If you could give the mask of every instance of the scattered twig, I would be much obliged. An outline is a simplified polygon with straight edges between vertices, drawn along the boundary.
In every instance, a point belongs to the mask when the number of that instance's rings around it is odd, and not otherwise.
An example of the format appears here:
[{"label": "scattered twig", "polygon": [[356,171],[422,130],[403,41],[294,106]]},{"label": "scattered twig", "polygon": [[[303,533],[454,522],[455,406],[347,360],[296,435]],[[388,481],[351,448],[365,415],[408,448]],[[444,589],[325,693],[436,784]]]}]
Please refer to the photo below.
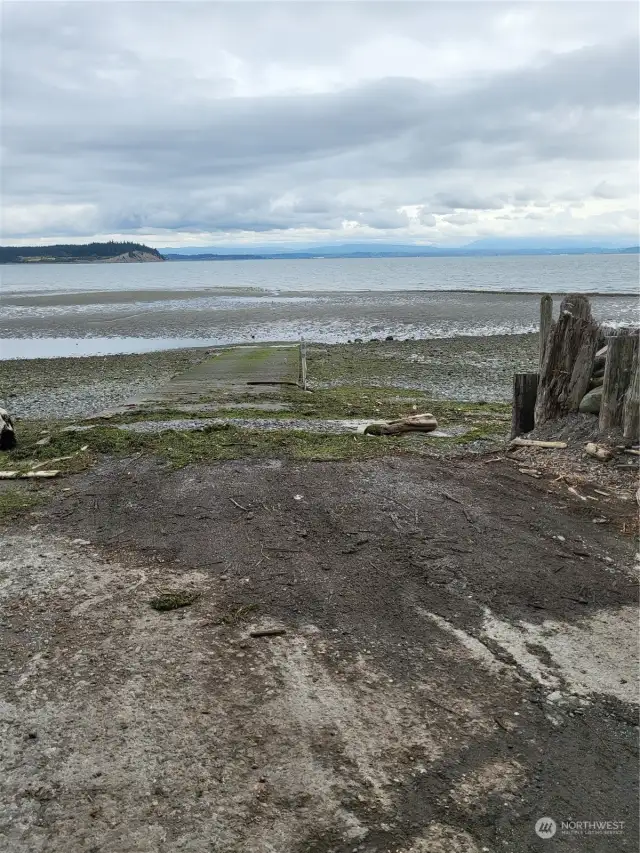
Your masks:
[{"label": "scattered twig", "polygon": [[299,549],[292,549],[280,547],[272,546],[264,546],[263,550],[279,552],[286,553],[303,553],[303,550]]},{"label": "scattered twig", "polygon": [[58,462],[70,460],[71,459],[78,455],[80,451],[78,451],[70,455],[63,456],[46,460],[39,463],[36,463],[31,466],[31,470],[34,471],[41,468]]},{"label": "scattered twig", "polygon": [[229,498],[230,501],[238,508],[245,512],[249,512],[247,508],[243,506],[234,499],[233,498]]},{"label": "scattered twig", "polygon": [[395,503],[396,504],[409,512],[411,512],[411,508],[407,506],[399,501],[395,498],[389,495],[384,495],[385,498]]},{"label": "scattered twig", "polygon": [[462,508],[465,516],[467,520],[470,524],[475,524],[475,519],[467,509],[467,508],[463,506]]},{"label": "scattered twig", "polygon": [[580,494],[579,493],[574,487],[570,486],[569,485],[568,490],[568,491],[573,494],[581,500],[586,502],[587,498]]},{"label": "scattered twig", "polygon": [[460,718],[464,718],[464,715],[463,715],[449,707],[427,696],[422,696],[423,699],[430,704],[443,710],[455,716]]},{"label": "scattered twig", "polygon": [[442,496],[449,500],[458,504],[462,504],[462,501],[453,496],[447,492],[441,492]]}]

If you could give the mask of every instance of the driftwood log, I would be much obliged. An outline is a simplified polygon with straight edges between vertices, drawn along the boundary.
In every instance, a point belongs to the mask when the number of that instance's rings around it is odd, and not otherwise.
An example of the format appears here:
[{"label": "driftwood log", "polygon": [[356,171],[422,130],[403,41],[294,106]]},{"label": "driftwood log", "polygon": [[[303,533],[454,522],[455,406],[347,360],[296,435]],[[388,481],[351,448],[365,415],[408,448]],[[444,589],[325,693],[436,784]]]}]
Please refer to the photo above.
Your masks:
[{"label": "driftwood log", "polygon": [[516,437],[510,443],[509,447],[512,449],[519,447],[538,447],[550,449],[563,449],[567,447],[567,442],[559,441],[550,441],[527,439]]},{"label": "driftwood log", "polygon": [[[623,427],[623,420],[625,397],[631,384],[633,367],[638,347],[638,339],[636,334],[632,333],[614,335],[607,339],[608,348],[602,389],[602,399],[599,417],[599,428],[600,432]],[[633,417],[629,411],[630,420]]]},{"label": "driftwood log", "polygon": [[552,324],[545,349],[538,387],[535,415],[536,425],[561,417],[577,410],[582,399],[587,392],[592,373],[599,331],[598,325],[593,319],[588,298],[581,295],[572,295],[564,298],[561,304],[558,321]]},{"label": "driftwood log", "polygon": [[601,461],[608,461],[614,456],[613,451],[608,447],[591,442],[588,442],[585,446],[585,450],[586,454]]},{"label": "driftwood log", "polygon": [[364,434],[381,436],[382,435],[398,435],[411,432],[431,432],[438,428],[437,421],[433,415],[428,413],[414,415],[384,423],[373,423],[368,425],[364,430]]}]

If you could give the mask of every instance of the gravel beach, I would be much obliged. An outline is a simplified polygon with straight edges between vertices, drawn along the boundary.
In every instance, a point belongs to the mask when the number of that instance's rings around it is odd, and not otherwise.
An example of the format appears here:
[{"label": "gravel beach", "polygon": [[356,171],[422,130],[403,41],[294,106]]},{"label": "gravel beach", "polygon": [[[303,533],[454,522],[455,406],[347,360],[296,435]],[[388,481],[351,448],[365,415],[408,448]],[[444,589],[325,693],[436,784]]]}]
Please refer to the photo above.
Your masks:
[{"label": "gravel beach", "polygon": [[[465,336],[433,340],[378,342],[362,344],[310,345],[308,357],[310,387],[355,386],[415,388],[428,393],[435,399],[505,401],[510,400],[513,371],[535,368],[538,349],[537,334],[478,337]],[[206,356],[204,347],[137,354],[67,358],[11,360],[0,362],[0,404],[19,418],[62,418],[86,416],[110,407],[121,405],[134,396],[152,389]]]}]

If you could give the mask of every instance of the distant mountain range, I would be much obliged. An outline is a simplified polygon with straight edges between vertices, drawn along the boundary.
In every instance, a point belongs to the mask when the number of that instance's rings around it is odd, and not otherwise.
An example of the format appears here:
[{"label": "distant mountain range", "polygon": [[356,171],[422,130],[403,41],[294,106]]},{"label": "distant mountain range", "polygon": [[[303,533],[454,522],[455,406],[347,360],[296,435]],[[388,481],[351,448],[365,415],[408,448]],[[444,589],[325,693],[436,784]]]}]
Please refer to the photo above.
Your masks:
[{"label": "distant mountain range", "polygon": [[413,243],[397,244],[378,242],[348,243],[319,245],[307,244],[303,245],[279,244],[247,246],[243,251],[239,247],[223,246],[190,247],[154,249],[142,244],[123,242],[113,242],[22,247],[0,246],[0,264],[13,263],[131,263],[168,261],[341,258],[444,257],[523,255],[594,254],[638,254],[640,249],[637,245],[630,245],[634,238],[592,240],[586,243],[587,238],[533,238],[517,240],[486,238],[461,246],[446,247]]},{"label": "distant mountain range", "polygon": [[450,257],[516,255],[598,254],[609,253],[639,253],[639,247],[632,244],[634,237],[617,239],[561,238],[525,238],[520,240],[491,238],[477,240],[463,246],[447,247],[412,243],[398,244],[376,242],[317,245],[310,244],[300,245],[285,244],[255,245],[244,248],[224,246],[165,248],[159,250],[167,260],[222,260],[335,257],[353,258],[362,257]]}]

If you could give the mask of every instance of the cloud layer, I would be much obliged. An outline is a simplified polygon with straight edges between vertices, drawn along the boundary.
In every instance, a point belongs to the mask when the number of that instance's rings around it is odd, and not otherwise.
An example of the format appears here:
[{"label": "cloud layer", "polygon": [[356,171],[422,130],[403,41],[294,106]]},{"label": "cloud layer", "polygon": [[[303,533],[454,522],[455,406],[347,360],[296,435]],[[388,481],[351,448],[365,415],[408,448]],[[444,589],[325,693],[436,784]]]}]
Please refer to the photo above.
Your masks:
[{"label": "cloud layer", "polygon": [[3,7],[2,49],[3,120],[2,137],[3,243],[134,235],[157,245],[361,239],[417,240],[436,243],[461,242],[486,235],[561,234],[634,234],[637,229],[638,79],[638,12],[635,3],[406,3],[10,2]]}]

